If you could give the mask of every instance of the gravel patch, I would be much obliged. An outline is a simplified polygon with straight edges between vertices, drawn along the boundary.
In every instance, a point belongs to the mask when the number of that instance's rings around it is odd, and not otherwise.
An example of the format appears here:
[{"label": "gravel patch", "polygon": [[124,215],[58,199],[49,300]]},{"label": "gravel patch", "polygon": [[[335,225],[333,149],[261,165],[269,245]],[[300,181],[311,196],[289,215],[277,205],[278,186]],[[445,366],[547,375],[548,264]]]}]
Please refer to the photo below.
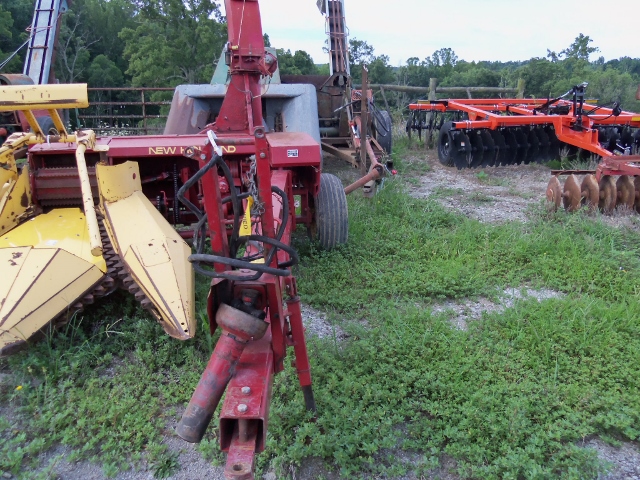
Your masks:
[{"label": "gravel patch", "polygon": [[[551,177],[550,170],[547,166],[539,164],[517,165],[458,170],[454,167],[445,167],[438,161],[436,150],[425,150],[421,152],[414,152],[405,160],[409,163],[426,163],[429,169],[427,173],[407,180],[408,193],[415,198],[433,198],[442,205],[484,223],[498,224],[510,221],[527,222],[529,209],[538,205],[545,199],[546,187]],[[609,226],[617,228],[624,227],[640,232],[640,219],[637,213],[624,207],[618,207],[611,215],[604,215],[598,212],[591,214],[595,218]],[[578,175],[579,184],[583,177]],[[564,179],[560,177],[562,184]]]},{"label": "gravel patch", "polygon": [[503,223],[509,221],[527,221],[527,208],[538,203],[545,198],[546,186],[550,177],[548,167],[537,164],[458,170],[454,167],[445,167],[439,163],[433,151],[425,151],[422,161],[427,162],[431,170],[426,174],[420,177],[409,188],[409,194],[416,198],[433,197],[443,206],[460,212],[469,217],[485,223]]},{"label": "gravel patch", "polygon": [[301,304],[301,312],[306,335],[315,336],[319,338],[334,338],[339,341],[346,339],[349,335],[345,333],[343,329],[336,325],[332,325],[328,320],[326,314],[307,305]]},{"label": "gravel patch", "polygon": [[[71,460],[73,448],[63,445],[58,445],[37,456],[38,469],[31,472],[34,476],[39,475],[45,478],[65,480],[103,480],[110,478],[117,480],[154,480],[154,466],[145,458],[131,466],[130,470],[119,472],[115,477],[107,477],[104,472],[102,463],[92,463],[85,459],[75,461]],[[224,480],[224,467],[215,465],[204,459],[201,453],[197,450],[198,445],[189,443],[183,440],[174,433],[181,411],[169,418],[162,441],[168,448],[168,453],[174,454],[178,465],[174,474],[166,478],[173,480],[192,480],[197,479]],[[20,415],[13,408],[1,408],[0,415],[6,418],[15,420],[18,428],[20,421]],[[0,478],[16,478],[5,472],[0,472]],[[213,444],[211,448],[218,449],[217,444]]]},{"label": "gravel patch", "polygon": [[474,301],[471,300],[449,301],[435,305],[432,309],[432,314],[447,313],[450,317],[450,321],[453,326],[461,330],[467,330],[469,321],[477,320],[481,319],[483,313],[496,312],[501,312],[508,308],[512,308],[516,301],[522,299],[534,298],[539,301],[554,298],[561,298],[564,294],[552,290],[544,289],[537,290],[527,288],[523,289],[509,288],[501,292],[497,303],[484,297]]},{"label": "gravel patch", "polygon": [[584,447],[594,449],[597,451],[599,459],[610,464],[611,468],[610,472],[600,480],[640,480],[640,450],[637,443],[627,442],[622,443],[620,447],[615,447],[607,444],[599,439],[595,438],[585,442]]}]

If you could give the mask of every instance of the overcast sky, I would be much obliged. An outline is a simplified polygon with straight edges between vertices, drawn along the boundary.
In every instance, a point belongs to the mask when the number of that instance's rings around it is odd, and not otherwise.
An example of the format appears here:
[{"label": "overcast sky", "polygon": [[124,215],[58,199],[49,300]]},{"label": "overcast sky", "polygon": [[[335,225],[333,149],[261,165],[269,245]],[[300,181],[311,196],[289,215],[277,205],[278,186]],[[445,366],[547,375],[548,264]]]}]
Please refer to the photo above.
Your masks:
[{"label": "overcast sky", "polygon": [[[603,55],[607,60],[624,56],[640,58],[640,0],[456,0],[452,1],[410,0],[345,0],[345,15],[350,37],[365,41],[374,47],[376,55],[388,54],[392,66],[403,65],[409,57],[425,58],[440,48],[451,47],[459,58],[469,61],[489,60],[494,61],[525,60],[535,56],[545,57],[548,49],[558,52],[569,46],[580,33],[589,36],[601,51],[591,56],[592,61]],[[316,5],[316,0],[260,0],[263,29],[269,35],[273,47],[307,51],[317,63],[328,63],[327,55],[322,50],[325,38],[325,22]]]}]

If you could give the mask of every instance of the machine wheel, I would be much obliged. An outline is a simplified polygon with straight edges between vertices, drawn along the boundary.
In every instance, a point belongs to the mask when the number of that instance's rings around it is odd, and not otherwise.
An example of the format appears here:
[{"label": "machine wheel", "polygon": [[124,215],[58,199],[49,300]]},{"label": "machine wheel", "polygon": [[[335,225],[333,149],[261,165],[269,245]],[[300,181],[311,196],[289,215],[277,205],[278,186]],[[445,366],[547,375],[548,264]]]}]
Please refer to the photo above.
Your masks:
[{"label": "machine wheel", "polygon": [[44,116],[40,117],[35,117],[41,129],[45,135],[58,135],[59,133],[51,117],[49,116]]},{"label": "machine wheel", "polygon": [[449,136],[449,132],[452,128],[453,124],[452,122],[447,122],[442,125],[438,137],[438,157],[441,164],[445,166],[453,166],[454,162],[451,141]]},{"label": "machine wheel", "polygon": [[380,116],[375,116],[376,138],[377,141],[387,154],[390,154],[392,149],[392,122],[391,117],[387,110],[380,110]]},{"label": "machine wheel", "polygon": [[322,173],[320,180],[320,188],[318,196],[315,201],[316,210],[315,211],[316,237],[318,241],[323,248],[328,250],[338,245],[347,243],[348,234],[348,216],[347,201],[343,186],[341,182],[335,175]]}]

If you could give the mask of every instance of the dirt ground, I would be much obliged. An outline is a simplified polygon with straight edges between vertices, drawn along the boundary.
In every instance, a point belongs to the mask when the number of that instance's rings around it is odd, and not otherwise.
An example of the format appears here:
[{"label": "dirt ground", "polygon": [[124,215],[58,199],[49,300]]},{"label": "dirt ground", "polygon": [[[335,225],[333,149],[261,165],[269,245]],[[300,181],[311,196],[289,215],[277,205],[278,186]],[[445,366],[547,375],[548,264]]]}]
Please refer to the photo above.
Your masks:
[{"label": "dirt ground", "polygon": [[[404,160],[410,172],[398,180],[403,182],[411,195],[417,198],[433,197],[444,206],[485,223],[500,223],[514,220],[526,222],[528,209],[541,203],[550,176],[548,167],[535,164],[460,171],[440,164],[434,151],[414,150]],[[497,300],[482,299],[442,303],[433,307],[433,312],[448,315],[454,328],[466,329],[468,322],[480,320],[483,311],[500,310],[510,307],[517,298],[534,297],[541,301],[547,298],[558,297],[562,293],[545,290],[533,290],[524,288],[504,290]],[[170,450],[177,453],[180,469],[170,478],[175,480],[202,479],[223,479],[223,468],[214,466],[204,459],[194,446],[183,441],[173,434],[174,425],[167,425],[165,441]],[[618,447],[612,447],[595,438],[583,441],[585,447],[594,448],[600,457],[612,465],[611,473],[602,480],[640,479],[640,450],[636,443],[625,443]],[[58,447],[41,456],[42,471],[51,471],[51,478],[70,480],[96,480],[104,478],[101,467],[85,461],[69,463],[66,459],[69,452],[65,447]],[[329,322],[325,314],[303,305],[303,315],[308,335],[334,338],[339,342],[348,338],[343,330]],[[289,473],[293,479],[317,479],[336,480],[341,478],[326,467],[320,458],[305,459],[300,467],[291,469]],[[358,178],[358,171],[335,159],[325,158],[324,170],[338,175],[346,185]],[[611,226],[626,226],[640,231],[640,221],[636,215],[628,212],[617,212],[612,216],[595,215]],[[453,459],[443,455],[438,469],[431,472],[427,478],[452,480],[460,478],[455,474],[456,464]],[[116,480],[144,480],[153,478],[153,471],[144,463],[136,470],[120,473]],[[417,461],[418,455],[399,451],[393,453],[408,464]],[[278,480],[272,471],[263,476],[263,480]],[[418,480],[414,475],[408,475],[393,480]],[[5,411],[0,413],[10,418],[12,412]]]}]

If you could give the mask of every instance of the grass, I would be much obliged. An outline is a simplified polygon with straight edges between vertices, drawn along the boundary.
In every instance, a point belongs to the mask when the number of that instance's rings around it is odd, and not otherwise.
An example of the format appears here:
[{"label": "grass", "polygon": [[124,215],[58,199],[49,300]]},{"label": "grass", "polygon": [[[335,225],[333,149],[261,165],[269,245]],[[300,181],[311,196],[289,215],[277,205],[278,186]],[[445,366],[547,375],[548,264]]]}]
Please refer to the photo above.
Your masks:
[{"label": "grass", "polygon": [[507,179],[496,177],[486,173],[484,169],[476,174],[476,178],[482,183],[491,186],[507,187],[511,185]]},{"label": "grass", "polygon": [[[583,214],[548,213],[540,207],[529,223],[482,224],[442,208],[435,200],[413,199],[404,193],[401,180],[389,181],[374,199],[349,196],[350,243],[327,253],[300,236],[294,241],[303,261],[296,274],[303,301],[330,314],[350,337],[341,343],[331,339],[308,339],[318,414],[314,422],[306,412],[294,370],[289,366],[275,378],[266,451],[258,456],[258,470],[286,478],[310,457],[318,457],[346,478],[398,477],[410,471],[424,476],[446,455],[455,460],[462,478],[596,478],[606,470],[593,451],[581,447],[583,440],[596,435],[609,442],[637,440],[640,435],[640,364],[640,305],[638,301],[640,240],[629,231],[612,229]],[[11,385],[0,392],[0,469],[22,478],[36,478],[37,455],[61,444],[72,452],[71,459],[86,459],[101,466],[106,477],[147,463],[159,479],[179,469],[176,456],[163,445],[163,436],[173,434],[166,424],[189,399],[214,343],[201,320],[197,339],[182,343],[171,339],[124,295],[89,310],[66,328],[18,355],[0,361],[0,371],[11,374]],[[494,295],[505,288],[525,286],[562,291],[563,298],[545,300],[525,299],[501,313],[486,313],[481,321],[470,323],[467,332],[454,329],[443,315],[432,315],[428,305],[442,300]],[[200,450],[208,460],[220,463],[213,424]],[[393,157],[401,179],[407,168],[401,160],[408,146],[399,144]],[[198,311],[202,318],[207,283],[199,278]],[[415,459],[407,464],[401,452]]]}]

